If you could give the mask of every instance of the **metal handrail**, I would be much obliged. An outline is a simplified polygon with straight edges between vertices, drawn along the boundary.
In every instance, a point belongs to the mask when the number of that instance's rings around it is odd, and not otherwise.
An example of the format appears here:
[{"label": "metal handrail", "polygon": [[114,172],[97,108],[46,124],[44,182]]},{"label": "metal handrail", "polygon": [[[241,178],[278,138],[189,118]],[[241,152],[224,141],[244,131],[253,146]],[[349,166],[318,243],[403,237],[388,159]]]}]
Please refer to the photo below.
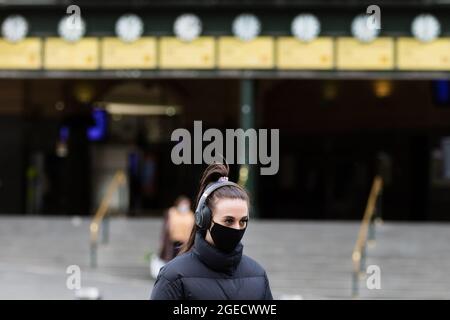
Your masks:
[{"label": "metal handrail", "polygon": [[359,294],[359,281],[361,272],[365,267],[365,262],[367,245],[371,246],[375,246],[375,222],[381,221],[381,198],[383,185],[383,181],[381,177],[377,175],[374,179],[361,224],[356,242],[353,250],[352,257],[353,268],[352,279],[352,296],[356,298]]},{"label": "metal handrail", "polygon": [[101,225],[103,232],[102,231],[104,243],[107,238],[107,231],[106,218],[111,201],[116,190],[122,185],[126,184],[126,175],[122,170],[118,170],[115,174],[112,180],[108,186],[106,193],[101,202],[90,224],[90,264],[94,269],[97,265],[97,257],[98,235]]}]

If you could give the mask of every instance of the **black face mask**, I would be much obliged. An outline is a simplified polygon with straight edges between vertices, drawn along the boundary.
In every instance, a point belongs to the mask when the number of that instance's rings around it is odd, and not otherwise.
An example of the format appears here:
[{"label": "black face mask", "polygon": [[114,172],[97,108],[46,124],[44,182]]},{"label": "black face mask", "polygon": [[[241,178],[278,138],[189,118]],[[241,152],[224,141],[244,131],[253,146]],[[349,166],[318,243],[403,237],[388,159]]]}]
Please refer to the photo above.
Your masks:
[{"label": "black face mask", "polygon": [[211,229],[210,228],[210,233],[216,247],[219,249],[228,253],[234,250],[242,238],[247,228],[241,229],[236,229],[224,226],[213,221],[213,225]]}]

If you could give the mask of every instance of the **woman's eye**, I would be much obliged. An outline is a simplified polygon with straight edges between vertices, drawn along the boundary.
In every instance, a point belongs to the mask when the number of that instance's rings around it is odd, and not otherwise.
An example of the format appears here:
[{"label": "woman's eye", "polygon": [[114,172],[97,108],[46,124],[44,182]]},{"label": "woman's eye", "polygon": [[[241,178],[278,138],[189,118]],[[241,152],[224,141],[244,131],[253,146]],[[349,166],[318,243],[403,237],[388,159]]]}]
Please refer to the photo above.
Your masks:
[{"label": "woman's eye", "polygon": [[228,224],[232,224],[234,222],[232,221],[234,220],[228,219],[224,221]]}]

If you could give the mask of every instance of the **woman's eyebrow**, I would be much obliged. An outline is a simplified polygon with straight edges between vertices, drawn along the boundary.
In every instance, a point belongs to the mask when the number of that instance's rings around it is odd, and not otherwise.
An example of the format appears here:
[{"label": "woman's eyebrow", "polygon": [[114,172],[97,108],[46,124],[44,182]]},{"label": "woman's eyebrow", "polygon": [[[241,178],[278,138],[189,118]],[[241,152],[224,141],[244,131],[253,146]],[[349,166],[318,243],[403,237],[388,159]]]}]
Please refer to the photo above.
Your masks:
[{"label": "woman's eyebrow", "polygon": [[[235,219],[235,217],[233,216],[224,216],[224,219]],[[247,215],[242,217],[241,216],[240,220],[244,219],[248,219],[248,216]]]}]

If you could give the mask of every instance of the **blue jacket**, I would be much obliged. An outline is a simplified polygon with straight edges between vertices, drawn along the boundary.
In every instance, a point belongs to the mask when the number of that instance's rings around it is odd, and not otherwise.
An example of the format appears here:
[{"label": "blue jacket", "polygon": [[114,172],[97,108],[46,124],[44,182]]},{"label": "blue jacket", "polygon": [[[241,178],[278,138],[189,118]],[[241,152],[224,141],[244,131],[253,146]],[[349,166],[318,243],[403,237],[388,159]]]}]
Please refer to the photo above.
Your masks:
[{"label": "blue jacket", "polygon": [[156,280],[151,296],[151,300],[221,300],[225,299],[238,300],[273,300],[266,271],[254,260],[242,254],[243,246],[240,242],[231,253],[226,253],[209,244],[200,233],[197,232],[192,250],[174,258],[161,269]]}]

